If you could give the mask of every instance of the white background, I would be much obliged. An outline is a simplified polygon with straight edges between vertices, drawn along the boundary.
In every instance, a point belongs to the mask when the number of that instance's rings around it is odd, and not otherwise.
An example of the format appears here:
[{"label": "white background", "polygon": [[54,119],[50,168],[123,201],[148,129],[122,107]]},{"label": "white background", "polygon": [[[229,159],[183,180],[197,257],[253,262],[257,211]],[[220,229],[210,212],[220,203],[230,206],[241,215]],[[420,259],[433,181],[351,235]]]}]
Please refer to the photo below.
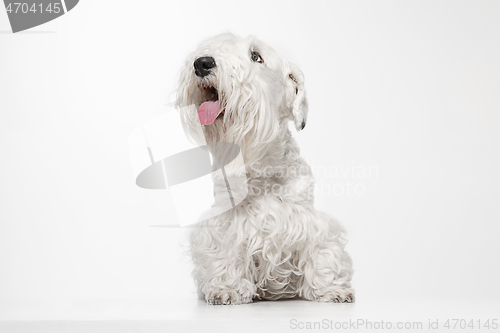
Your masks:
[{"label": "white background", "polygon": [[358,292],[358,302],[381,299],[489,299],[500,299],[499,236],[500,88],[500,3],[496,1],[343,2],[199,1],[82,1],[63,17],[24,33],[11,34],[6,12],[0,9],[0,124],[0,300],[67,300],[196,299],[188,259],[182,254],[185,229],[150,227],[175,223],[174,211],[165,191],[142,190],[135,185],[128,149],[128,136],[137,126],[169,109],[182,61],[202,39],[226,31],[259,37],[299,65],[305,74],[310,106],[309,121],[304,131],[296,135],[304,156],[316,171],[320,168],[377,168],[370,177],[318,175],[318,184],[361,184],[363,195],[318,191],[317,206],[342,221],[350,233],[349,251],[357,269],[353,283]]}]

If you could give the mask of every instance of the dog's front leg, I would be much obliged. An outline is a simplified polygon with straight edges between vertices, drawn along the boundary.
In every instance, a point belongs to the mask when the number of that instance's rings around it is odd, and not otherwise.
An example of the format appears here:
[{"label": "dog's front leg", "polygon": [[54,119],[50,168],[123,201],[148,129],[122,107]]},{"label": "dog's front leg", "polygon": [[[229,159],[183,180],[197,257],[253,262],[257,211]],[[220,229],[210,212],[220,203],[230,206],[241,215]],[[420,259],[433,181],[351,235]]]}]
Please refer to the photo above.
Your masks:
[{"label": "dog's front leg", "polygon": [[[219,266],[218,275],[209,279],[205,284],[202,291],[208,304],[215,305],[233,305],[251,303],[256,293],[256,288],[254,284],[243,276],[233,265],[230,265],[225,267]],[[212,264],[217,265],[221,265],[222,263],[213,262]]]},{"label": "dog's front leg", "polygon": [[323,302],[346,303],[350,303],[355,301],[355,292],[350,283],[353,274],[352,263],[350,256],[344,249],[346,241],[342,235],[343,229],[339,223],[324,213],[316,212],[316,225],[321,231],[322,237],[318,238],[318,244],[311,249],[311,253],[304,265],[304,274],[299,289],[299,295],[305,299]]},{"label": "dog's front leg", "polygon": [[241,237],[237,237],[237,226],[234,222],[236,210],[205,221],[201,227],[193,230],[190,239],[192,258],[195,266],[193,275],[197,283],[200,296],[204,297],[209,304],[220,305],[251,303],[256,294],[256,287],[251,276],[251,266],[254,260],[247,255],[245,245],[238,242],[242,242]]}]

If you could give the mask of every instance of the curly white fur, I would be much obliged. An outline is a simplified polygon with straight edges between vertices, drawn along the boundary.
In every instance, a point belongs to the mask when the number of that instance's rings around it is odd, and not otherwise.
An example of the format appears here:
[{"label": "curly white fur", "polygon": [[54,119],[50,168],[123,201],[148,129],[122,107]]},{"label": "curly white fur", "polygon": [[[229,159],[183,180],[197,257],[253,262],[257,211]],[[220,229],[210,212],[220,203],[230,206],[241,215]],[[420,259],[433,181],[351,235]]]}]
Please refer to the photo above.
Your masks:
[{"label": "curly white fur", "polygon": [[[181,111],[181,117],[186,134],[200,144],[208,143],[217,159],[224,159],[225,153],[215,149],[215,142],[233,142],[241,148],[246,167],[241,169],[226,170],[228,177],[246,177],[248,181],[248,196],[233,209],[203,222],[191,231],[190,248],[195,268],[193,272],[200,294],[211,304],[238,304],[251,302],[255,298],[274,300],[299,296],[308,300],[332,302],[354,302],[354,291],[349,284],[353,274],[351,258],[343,249],[346,243],[345,232],[341,225],[326,214],[316,211],[313,205],[314,180],[310,168],[300,156],[300,151],[288,128],[288,122],[293,121],[297,130],[302,130],[306,123],[308,109],[303,75],[297,66],[290,63],[266,44],[252,37],[242,38],[229,34],[224,34],[201,43],[196,51],[189,56],[181,73],[176,105]],[[211,125],[200,125],[196,110],[203,102],[217,97],[226,112]],[[193,62],[204,55],[215,58],[216,65],[207,76],[201,78],[195,75]],[[226,191],[224,180],[214,178],[214,190],[217,204],[217,194]],[[263,63],[252,61],[251,52],[258,52],[263,58]],[[217,96],[207,91],[207,87],[217,89]]]}]

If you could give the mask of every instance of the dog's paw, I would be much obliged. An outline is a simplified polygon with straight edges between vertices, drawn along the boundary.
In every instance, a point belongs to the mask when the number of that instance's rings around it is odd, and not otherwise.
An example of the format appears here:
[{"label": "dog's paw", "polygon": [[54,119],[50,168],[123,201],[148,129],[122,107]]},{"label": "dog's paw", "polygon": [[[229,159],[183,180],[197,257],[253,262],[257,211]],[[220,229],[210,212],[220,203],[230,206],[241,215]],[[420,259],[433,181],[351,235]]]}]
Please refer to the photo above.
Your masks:
[{"label": "dog's paw", "polygon": [[248,303],[252,303],[252,297],[249,295],[243,295],[237,291],[231,290],[215,290],[207,293],[205,298],[208,304],[213,305],[236,305]]},{"label": "dog's paw", "polygon": [[355,303],[355,294],[353,289],[349,288],[329,288],[325,290],[315,290],[314,292],[303,295],[306,299],[320,302],[343,303]]},{"label": "dog's paw", "polygon": [[317,300],[317,301],[322,302],[345,303],[354,303],[355,301],[355,297],[353,292],[332,291],[320,296]]},{"label": "dog's paw", "polygon": [[323,302],[343,303],[353,303],[355,302],[355,298],[353,294],[349,294],[345,296],[333,293],[322,296],[318,300],[318,301]]}]

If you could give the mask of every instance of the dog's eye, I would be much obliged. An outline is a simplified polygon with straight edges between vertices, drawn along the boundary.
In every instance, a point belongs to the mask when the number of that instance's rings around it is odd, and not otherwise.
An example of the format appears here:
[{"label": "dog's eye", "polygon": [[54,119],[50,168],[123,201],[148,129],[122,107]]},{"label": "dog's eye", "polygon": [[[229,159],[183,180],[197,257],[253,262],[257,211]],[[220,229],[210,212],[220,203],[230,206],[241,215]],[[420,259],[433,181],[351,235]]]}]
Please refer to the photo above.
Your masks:
[{"label": "dog's eye", "polygon": [[251,57],[252,61],[260,63],[263,63],[264,61],[261,56],[258,52],[253,51],[252,53],[251,51]]}]

